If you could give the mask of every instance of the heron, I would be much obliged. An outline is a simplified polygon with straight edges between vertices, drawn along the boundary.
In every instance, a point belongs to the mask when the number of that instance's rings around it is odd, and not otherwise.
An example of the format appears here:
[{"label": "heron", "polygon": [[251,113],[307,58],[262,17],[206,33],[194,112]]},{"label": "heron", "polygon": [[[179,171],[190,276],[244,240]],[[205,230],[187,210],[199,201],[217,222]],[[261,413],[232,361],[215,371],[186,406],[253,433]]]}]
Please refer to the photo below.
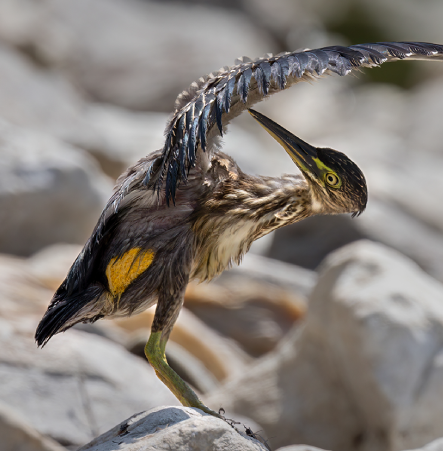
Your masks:
[{"label": "heron", "polygon": [[[345,46],[336,46],[271,55],[253,60],[243,57],[233,67],[226,67],[195,82],[177,98],[173,115],[166,127],[164,147],[139,161],[122,174],[90,237],[55,294],[36,331],[35,338],[39,346],[44,346],[52,336],[80,322],[92,323],[103,317],[112,318],[133,315],[157,304],[150,335],[145,347],[145,355],[158,376],[184,406],[195,407],[217,417],[222,416],[208,407],[168,364],[165,352],[166,344],[183,303],[186,286],[190,280],[209,281],[234,263],[238,264],[255,240],[280,227],[320,214],[362,214],[367,204],[367,188],[364,174],[344,153],[331,149],[312,146],[251,107],[260,101],[301,81],[314,80],[329,74],[345,75],[363,68],[380,66],[384,62],[406,59],[443,59],[443,46],[430,43],[408,42],[380,43]],[[278,178],[245,174],[233,159],[220,150],[220,138],[226,132],[228,123],[245,110],[284,148],[299,170],[297,175],[286,175]]]}]

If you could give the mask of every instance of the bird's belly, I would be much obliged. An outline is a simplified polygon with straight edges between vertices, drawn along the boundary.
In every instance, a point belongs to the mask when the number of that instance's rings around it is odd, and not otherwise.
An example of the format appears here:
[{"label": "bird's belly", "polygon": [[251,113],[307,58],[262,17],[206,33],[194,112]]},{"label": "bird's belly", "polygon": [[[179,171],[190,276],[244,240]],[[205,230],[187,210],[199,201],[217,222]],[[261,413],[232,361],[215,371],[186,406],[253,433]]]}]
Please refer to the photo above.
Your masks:
[{"label": "bird's belly", "polygon": [[208,235],[207,239],[197,254],[193,264],[192,277],[201,280],[209,280],[218,275],[225,269],[229,267],[234,263],[239,263],[242,257],[248,250],[253,241],[257,224],[252,221],[244,221],[232,225],[224,227],[222,232],[218,234],[214,232]]}]

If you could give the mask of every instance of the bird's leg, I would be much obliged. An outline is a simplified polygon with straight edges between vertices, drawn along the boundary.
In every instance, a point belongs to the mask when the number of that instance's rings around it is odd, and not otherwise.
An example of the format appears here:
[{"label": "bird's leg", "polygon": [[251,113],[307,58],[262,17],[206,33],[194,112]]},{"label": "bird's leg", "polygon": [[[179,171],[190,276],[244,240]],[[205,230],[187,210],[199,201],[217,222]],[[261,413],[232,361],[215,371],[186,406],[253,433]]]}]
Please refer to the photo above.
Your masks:
[{"label": "bird's leg", "polygon": [[222,419],[222,416],[204,405],[197,395],[189,386],[168,364],[165,353],[165,348],[171,331],[183,303],[184,289],[178,300],[171,295],[165,296],[160,295],[155,314],[150,336],[145,348],[145,355],[159,378],[171,391],[184,406],[193,407],[200,409],[207,413]]}]

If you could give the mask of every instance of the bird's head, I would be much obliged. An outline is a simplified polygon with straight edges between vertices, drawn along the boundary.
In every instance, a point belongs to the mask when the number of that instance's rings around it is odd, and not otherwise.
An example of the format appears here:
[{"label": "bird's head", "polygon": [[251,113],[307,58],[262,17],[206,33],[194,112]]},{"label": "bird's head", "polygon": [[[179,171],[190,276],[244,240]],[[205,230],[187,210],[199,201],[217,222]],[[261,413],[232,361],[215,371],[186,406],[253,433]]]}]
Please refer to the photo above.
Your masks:
[{"label": "bird's head", "polygon": [[282,145],[303,174],[312,191],[313,199],[318,204],[318,212],[331,213],[350,213],[354,216],[361,214],[366,207],[367,199],[367,188],[365,178],[359,167],[343,153],[329,148],[317,148],[303,141],[270,119],[254,110],[249,109],[250,114],[259,122],[261,126]]}]

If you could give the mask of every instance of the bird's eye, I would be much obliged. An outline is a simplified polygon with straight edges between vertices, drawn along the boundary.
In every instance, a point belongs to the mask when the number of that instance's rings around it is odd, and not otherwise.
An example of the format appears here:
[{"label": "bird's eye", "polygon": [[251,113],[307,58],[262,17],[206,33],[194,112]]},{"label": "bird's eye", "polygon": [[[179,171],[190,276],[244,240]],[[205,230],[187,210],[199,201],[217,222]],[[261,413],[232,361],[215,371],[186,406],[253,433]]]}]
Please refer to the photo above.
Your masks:
[{"label": "bird's eye", "polygon": [[339,178],[336,174],[330,172],[326,174],[325,179],[328,185],[332,187],[338,188],[341,184],[341,182]]}]

